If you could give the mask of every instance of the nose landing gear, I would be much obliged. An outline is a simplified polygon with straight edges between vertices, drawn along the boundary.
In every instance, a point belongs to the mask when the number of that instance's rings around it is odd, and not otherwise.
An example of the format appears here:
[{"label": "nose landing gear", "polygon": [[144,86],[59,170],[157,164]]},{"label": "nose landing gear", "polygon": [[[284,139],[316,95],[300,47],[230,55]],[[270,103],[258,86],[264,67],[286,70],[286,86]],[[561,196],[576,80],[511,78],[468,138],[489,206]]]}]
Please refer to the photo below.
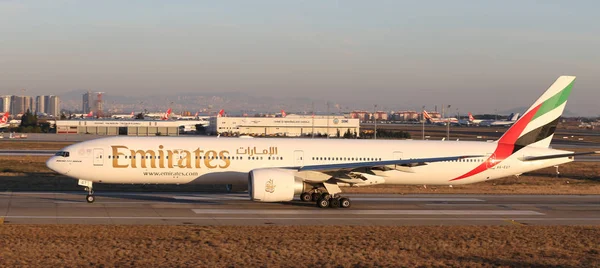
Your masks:
[{"label": "nose landing gear", "polygon": [[89,203],[93,203],[95,200],[94,192],[91,187],[86,187],[85,190],[89,192],[88,193],[86,196],[86,201]]},{"label": "nose landing gear", "polygon": [[85,191],[89,192],[88,193],[86,196],[86,201],[89,203],[93,203],[95,200],[94,192],[92,187],[93,185],[92,181],[80,180],[79,179],[78,184],[81,186],[85,186]]}]

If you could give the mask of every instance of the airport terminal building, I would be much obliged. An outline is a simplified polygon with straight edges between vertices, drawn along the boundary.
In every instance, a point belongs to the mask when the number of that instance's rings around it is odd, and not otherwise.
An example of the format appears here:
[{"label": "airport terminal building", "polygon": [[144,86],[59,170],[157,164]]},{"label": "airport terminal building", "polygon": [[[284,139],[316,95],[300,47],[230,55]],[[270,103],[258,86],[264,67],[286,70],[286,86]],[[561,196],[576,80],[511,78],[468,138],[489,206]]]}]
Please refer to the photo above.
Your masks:
[{"label": "airport terminal building", "polygon": [[167,136],[176,136],[185,130],[194,129],[196,124],[201,124],[206,125],[208,121],[184,120],[166,120],[162,121],[158,120],[56,120],[56,128],[57,134],[82,134],[105,135],[118,135],[141,136],[154,136],[158,135]]},{"label": "airport terminal building", "polygon": [[294,137],[318,135],[328,135],[333,138],[338,135],[342,136],[347,132],[359,134],[360,127],[359,123],[359,119],[352,118],[348,118],[341,116],[315,116],[295,115],[291,114],[284,117],[211,117],[207,133],[213,135],[238,136],[242,135],[257,136],[285,136]]}]

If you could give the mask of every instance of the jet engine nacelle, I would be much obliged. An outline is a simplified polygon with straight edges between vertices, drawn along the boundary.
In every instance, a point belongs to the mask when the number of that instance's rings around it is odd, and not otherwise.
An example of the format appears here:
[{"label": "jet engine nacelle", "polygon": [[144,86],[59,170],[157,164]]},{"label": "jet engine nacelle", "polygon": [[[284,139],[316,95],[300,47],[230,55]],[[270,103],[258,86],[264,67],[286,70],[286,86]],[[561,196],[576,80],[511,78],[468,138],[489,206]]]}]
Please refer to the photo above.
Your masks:
[{"label": "jet engine nacelle", "polygon": [[274,202],[289,201],[293,200],[295,194],[299,194],[304,192],[305,184],[301,178],[296,178],[293,170],[275,169],[256,169],[249,172],[248,184],[248,188],[250,200],[261,202]]}]

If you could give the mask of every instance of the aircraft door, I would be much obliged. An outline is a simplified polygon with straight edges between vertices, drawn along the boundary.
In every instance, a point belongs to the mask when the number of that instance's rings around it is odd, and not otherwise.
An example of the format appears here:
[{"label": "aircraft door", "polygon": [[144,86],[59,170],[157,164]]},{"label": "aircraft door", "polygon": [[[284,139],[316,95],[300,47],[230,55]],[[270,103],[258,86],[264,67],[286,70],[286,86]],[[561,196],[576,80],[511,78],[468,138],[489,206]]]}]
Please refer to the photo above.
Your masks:
[{"label": "aircraft door", "polygon": [[93,165],[96,166],[103,166],[104,157],[102,148],[94,148],[93,151]]},{"label": "aircraft door", "polygon": [[300,167],[304,166],[303,161],[303,151],[299,150],[295,150],[297,151],[294,151],[294,166]]}]

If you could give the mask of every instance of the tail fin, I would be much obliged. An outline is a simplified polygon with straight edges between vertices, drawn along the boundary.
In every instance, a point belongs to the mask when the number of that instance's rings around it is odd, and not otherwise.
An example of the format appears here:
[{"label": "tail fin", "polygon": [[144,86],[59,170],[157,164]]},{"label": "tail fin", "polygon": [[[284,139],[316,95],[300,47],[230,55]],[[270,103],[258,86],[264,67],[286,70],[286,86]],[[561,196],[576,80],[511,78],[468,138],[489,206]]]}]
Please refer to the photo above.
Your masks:
[{"label": "tail fin", "polygon": [[507,118],[508,121],[515,121],[511,119],[515,118],[514,117],[515,113],[511,113]]},{"label": "tail fin", "polygon": [[282,117],[286,117],[287,116],[286,112],[282,109],[281,111],[281,115]]},{"label": "tail fin", "polygon": [[513,115],[509,117],[510,122],[511,121],[515,121],[519,118],[520,114],[521,113],[514,113],[516,114],[511,114]]},{"label": "tail fin", "polygon": [[428,120],[431,120],[432,119],[430,115],[424,110],[423,111],[423,117]]},{"label": "tail fin", "polygon": [[471,113],[469,111],[468,115],[469,117],[469,121],[472,122],[475,120],[475,119]]},{"label": "tail fin", "polygon": [[560,76],[532,106],[526,111],[522,117],[518,119],[498,141],[498,143],[509,145],[514,145],[513,152],[514,152],[526,146],[543,147],[549,147],[558,123],[559,119],[563,112],[568,98],[571,92],[574,81],[576,76]]},{"label": "tail fin", "polygon": [[170,108],[166,111],[165,115],[160,119],[164,120],[168,120],[172,112],[172,109]]},{"label": "tail fin", "polygon": [[6,123],[8,122],[9,112],[6,112],[6,114],[5,112],[0,120],[0,123]]},{"label": "tail fin", "polygon": [[223,117],[224,115],[224,109],[221,109],[218,114],[217,117]]}]

